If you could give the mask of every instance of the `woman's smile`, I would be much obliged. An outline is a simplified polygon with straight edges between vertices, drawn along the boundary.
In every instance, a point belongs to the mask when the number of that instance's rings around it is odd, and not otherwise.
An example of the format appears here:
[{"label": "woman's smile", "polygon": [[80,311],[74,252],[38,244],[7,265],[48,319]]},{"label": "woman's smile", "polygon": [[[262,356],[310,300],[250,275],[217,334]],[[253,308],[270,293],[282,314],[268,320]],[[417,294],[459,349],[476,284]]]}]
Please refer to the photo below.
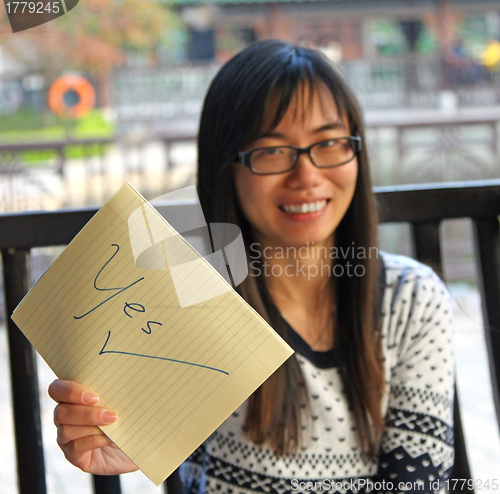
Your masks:
[{"label": "woman's smile", "polygon": [[300,214],[312,213],[316,213],[322,210],[327,205],[328,200],[325,199],[321,200],[314,200],[301,202],[297,202],[279,205],[280,209],[287,213]]},{"label": "woman's smile", "polygon": [[316,200],[293,202],[282,204],[278,207],[283,213],[287,220],[300,222],[311,221],[315,220],[325,214],[330,199],[322,199],[320,200]]}]

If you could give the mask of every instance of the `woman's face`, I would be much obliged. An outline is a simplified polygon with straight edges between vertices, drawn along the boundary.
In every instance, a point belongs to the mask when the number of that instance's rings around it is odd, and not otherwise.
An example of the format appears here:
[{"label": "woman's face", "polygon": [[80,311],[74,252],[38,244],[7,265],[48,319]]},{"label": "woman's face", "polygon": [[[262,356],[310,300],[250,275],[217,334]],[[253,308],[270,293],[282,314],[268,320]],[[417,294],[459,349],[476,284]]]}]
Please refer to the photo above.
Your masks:
[{"label": "woman's face", "polygon": [[[275,175],[254,175],[249,168],[236,164],[234,171],[235,185],[241,208],[246,218],[252,226],[256,240],[264,246],[279,247],[298,247],[313,244],[331,246],[333,242],[333,234],[348,208],[354,195],[358,169],[357,158],[339,167],[321,169],[314,166],[307,154],[301,154],[295,168],[288,172]],[[347,119],[340,117],[333,97],[327,88],[321,86],[314,90],[311,104],[303,104],[302,97],[308,98],[308,87],[303,91],[298,90],[283,118],[276,128],[269,130],[274,113],[265,119],[262,134],[242,151],[261,147],[290,145],[303,148],[324,140],[351,135]],[[296,212],[305,204],[311,212]]]}]

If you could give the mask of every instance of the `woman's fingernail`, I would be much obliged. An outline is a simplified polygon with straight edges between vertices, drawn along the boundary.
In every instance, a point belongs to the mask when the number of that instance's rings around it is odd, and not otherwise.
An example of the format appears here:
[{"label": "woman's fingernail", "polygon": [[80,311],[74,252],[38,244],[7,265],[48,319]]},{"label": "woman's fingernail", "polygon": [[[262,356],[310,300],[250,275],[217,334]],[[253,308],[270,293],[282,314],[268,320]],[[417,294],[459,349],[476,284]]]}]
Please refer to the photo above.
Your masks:
[{"label": "woman's fingernail", "polygon": [[112,423],[116,420],[117,416],[117,414],[111,411],[107,410],[106,410],[102,412],[101,417],[102,421],[106,423]]},{"label": "woman's fingernail", "polygon": [[82,397],[84,402],[88,404],[94,404],[98,402],[99,398],[92,393],[90,392],[84,392],[83,397]]}]

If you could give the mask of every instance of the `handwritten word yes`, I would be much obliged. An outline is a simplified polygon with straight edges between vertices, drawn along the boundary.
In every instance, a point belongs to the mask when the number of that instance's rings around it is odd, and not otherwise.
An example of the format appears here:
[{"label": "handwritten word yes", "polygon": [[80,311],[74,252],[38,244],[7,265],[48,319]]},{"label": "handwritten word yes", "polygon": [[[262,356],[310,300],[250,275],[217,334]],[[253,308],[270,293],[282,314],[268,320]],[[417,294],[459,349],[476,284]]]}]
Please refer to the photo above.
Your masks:
[{"label": "handwritten word yes", "polygon": [[[144,313],[146,309],[145,308],[142,304],[138,303],[127,303],[126,301],[124,308],[123,307],[124,312],[128,317],[132,318],[132,314],[131,316],[127,310],[127,309],[138,312]],[[162,326],[162,323],[155,321],[151,321],[151,320],[147,322],[147,330],[143,328],[141,328],[145,333],[150,334],[151,334],[152,330],[151,329],[151,325],[155,324],[161,326]]]}]

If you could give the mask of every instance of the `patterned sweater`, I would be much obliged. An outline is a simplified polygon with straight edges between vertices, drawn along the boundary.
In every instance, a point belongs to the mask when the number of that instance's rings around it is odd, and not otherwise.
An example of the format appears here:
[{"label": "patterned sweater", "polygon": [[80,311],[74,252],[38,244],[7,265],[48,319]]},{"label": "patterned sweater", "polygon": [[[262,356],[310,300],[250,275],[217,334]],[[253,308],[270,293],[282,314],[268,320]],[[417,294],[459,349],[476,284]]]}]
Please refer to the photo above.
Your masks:
[{"label": "patterned sweater", "polygon": [[346,399],[335,351],[315,352],[292,330],[292,341],[308,387],[312,417],[302,423],[302,444],[296,454],[283,457],[276,456],[268,448],[256,446],[242,435],[246,403],[236,410],[182,466],[181,473],[186,493],[223,493],[240,494],[253,492],[272,493],[301,492],[362,492],[379,491],[433,493],[441,490],[453,464],[453,378],[452,325],[449,296],[443,284],[431,269],[409,258],[382,253],[385,269],[385,283],[382,304],[382,343],[387,391],[383,404],[387,425],[377,458],[370,458],[360,450],[356,433],[356,426]]}]

